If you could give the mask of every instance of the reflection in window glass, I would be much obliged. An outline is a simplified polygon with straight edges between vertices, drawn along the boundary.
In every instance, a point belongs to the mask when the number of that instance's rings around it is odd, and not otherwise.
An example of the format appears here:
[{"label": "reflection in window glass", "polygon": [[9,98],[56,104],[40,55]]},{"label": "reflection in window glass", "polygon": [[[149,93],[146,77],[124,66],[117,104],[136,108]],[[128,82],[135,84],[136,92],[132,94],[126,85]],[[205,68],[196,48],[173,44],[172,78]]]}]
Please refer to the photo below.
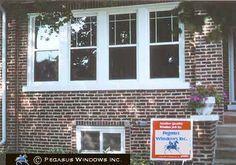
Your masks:
[{"label": "reflection in window glass", "polygon": [[150,78],[178,78],[179,76],[179,42],[178,44],[179,37],[179,33],[178,20],[177,13],[174,13],[170,11],[164,11],[162,12],[151,12],[150,15],[150,70]]},{"label": "reflection in window glass", "polygon": [[121,149],[121,134],[119,133],[104,133],[103,136],[103,149],[104,151],[108,149],[111,151],[120,151]]},{"label": "reflection in window glass", "polygon": [[41,26],[39,21],[36,20],[35,31],[35,49],[56,49],[60,46],[59,45],[58,33],[55,32],[51,33],[51,29],[47,26]]},{"label": "reflection in window glass", "polygon": [[136,15],[137,14],[133,13],[132,14],[128,14],[112,15],[109,16],[109,42],[110,46],[109,51],[109,78],[110,80],[115,79],[136,79],[136,47],[135,45],[129,46],[132,44],[136,44]]},{"label": "reflection in window glass", "polygon": [[169,18],[160,18],[159,20],[158,18],[157,27],[157,42],[166,42],[171,41],[171,35],[172,37],[171,32],[172,34],[171,27],[171,19]]},{"label": "reflection in window glass", "polygon": [[180,31],[178,25],[178,21],[179,21],[177,17],[174,17],[173,20],[173,41],[178,41],[179,39],[179,35]]},{"label": "reflection in window glass", "polygon": [[71,22],[71,67],[71,80],[96,80],[96,48],[97,43],[96,39],[97,31],[97,20],[96,16],[90,16],[88,17],[80,17],[74,18]]},{"label": "reflection in window glass", "polygon": [[100,149],[99,134],[99,132],[95,131],[82,131],[81,134],[81,150],[86,150],[99,151]]},{"label": "reflection in window glass", "polygon": [[35,53],[35,62],[34,79],[36,81],[58,81],[58,51],[39,51]]},{"label": "reflection in window glass", "polygon": [[118,48],[110,48],[109,51],[109,78],[112,79],[135,79],[136,77],[136,47],[122,47]]},{"label": "reflection in window glass", "polygon": [[109,41],[110,45],[130,44],[135,44],[136,42],[136,14],[121,14],[119,15],[110,15],[109,18]]},{"label": "reflection in window glass", "polygon": [[94,16],[92,17],[82,17],[74,18],[71,22],[71,47],[79,47],[92,46],[96,46],[96,32],[97,28],[96,17]]},{"label": "reflection in window glass", "polygon": [[179,49],[178,45],[164,45],[162,46],[151,46],[150,49],[150,77],[153,78],[175,78],[179,77]]},{"label": "reflection in window glass", "polygon": [[96,49],[74,49],[76,50],[71,50],[71,80],[96,80]]},{"label": "reflection in window glass", "polygon": [[152,43],[165,42],[169,42],[178,41],[179,30],[178,25],[178,18],[175,13],[168,12],[164,11],[166,12],[151,12],[150,15],[150,42]]}]

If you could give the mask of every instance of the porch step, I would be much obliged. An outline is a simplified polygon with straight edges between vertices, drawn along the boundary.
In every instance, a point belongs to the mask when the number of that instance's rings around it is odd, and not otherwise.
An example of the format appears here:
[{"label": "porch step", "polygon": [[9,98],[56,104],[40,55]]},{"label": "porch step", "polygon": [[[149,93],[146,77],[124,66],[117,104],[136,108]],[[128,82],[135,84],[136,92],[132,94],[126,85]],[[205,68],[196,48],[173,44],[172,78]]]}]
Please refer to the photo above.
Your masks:
[{"label": "porch step", "polygon": [[227,112],[225,116],[224,117],[225,120],[224,123],[228,123],[229,124],[218,125],[217,128],[217,134],[216,138],[217,142],[215,154],[215,158],[214,165],[236,165],[236,124],[235,125],[233,120],[235,120],[235,123],[236,123],[236,113],[234,112],[233,114]]},{"label": "porch step", "polygon": [[226,159],[235,160],[235,165],[236,163],[236,148],[232,148],[226,147],[228,148],[217,148],[216,151],[216,157],[219,159]]},{"label": "porch step", "polygon": [[217,147],[221,148],[224,147],[222,148],[227,147],[231,147],[235,148],[234,147],[236,148],[236,135],[218,135],[216,136],[217,142]]},{"label": "porch step", "polygon": [[234,124],[225,124],[221,125],[218,125],[217,128],[217,135],[219,136],[224,135],[228,135],[230,132],[230,135],[236,135],[236,125]]},{"label": "porch step", "polygon": [[228,111],[230,112],[224,112],[224,123],[227,124],[236,124],[236,112]]},{"label": "porch step", "polygon": [[214,165],[236,165],[236,159],[231,159],[233,160],[229,159],[225,160],[226,159],[216,159]]}]

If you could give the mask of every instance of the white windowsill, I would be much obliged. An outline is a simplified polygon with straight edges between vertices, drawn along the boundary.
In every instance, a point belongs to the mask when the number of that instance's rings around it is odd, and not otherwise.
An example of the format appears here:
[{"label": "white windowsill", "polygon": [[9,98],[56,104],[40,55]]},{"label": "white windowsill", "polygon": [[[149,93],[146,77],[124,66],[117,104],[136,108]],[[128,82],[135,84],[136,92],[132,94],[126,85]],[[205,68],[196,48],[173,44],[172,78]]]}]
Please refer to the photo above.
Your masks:
[{"label": "white windowsill", "polygon": [[219,119],[219,115],[192,115],[191,118],[193,121],[218,121]]},{"label": "white windowsill", "polygon": [[171,89],[189,89],[191,84],[187,82],[183,82],[179,80],[175,80],[163,81],[165,80],[147,81],[146,83],[142,82],[140,82],[137,80],[113,80],[111,81],[105,82],[91,81],[71,82],[66,83],[52,82],[40,82],[32,83],[28,85],[23,87],[22,91],[25,92],[29,92],[50,91],[83,91],[102,90],[140,90]]}]

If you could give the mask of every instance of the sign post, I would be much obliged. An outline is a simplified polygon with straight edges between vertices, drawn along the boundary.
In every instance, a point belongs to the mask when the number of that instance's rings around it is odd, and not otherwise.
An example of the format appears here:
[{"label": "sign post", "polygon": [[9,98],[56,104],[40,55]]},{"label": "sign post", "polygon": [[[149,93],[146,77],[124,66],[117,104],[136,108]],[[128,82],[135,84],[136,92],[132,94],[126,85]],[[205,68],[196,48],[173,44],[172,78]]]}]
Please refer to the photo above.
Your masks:
[{"label": "sign post", "polygon": [[150,158],[151,160],[176,161],[182,161],[191,160],[192,158],[193,148],[192,146],[193,140],[192,133],[193,135],[192,128],[192,120],[188,119],[151,119],[151,149]]}]

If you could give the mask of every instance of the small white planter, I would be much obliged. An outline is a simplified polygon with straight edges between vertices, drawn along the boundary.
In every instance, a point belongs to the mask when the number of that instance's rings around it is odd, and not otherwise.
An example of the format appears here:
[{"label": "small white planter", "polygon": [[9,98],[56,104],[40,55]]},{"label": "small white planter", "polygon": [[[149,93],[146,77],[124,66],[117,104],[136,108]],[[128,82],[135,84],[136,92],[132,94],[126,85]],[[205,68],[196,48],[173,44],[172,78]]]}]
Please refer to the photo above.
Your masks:
[{"label": "small white planter", "polygon": [[215,103],[215,97],[207,97],[205,102],[205,106],[201,108],[196,108],[196,111],[198,115],[210,115],[213,111]]}]

